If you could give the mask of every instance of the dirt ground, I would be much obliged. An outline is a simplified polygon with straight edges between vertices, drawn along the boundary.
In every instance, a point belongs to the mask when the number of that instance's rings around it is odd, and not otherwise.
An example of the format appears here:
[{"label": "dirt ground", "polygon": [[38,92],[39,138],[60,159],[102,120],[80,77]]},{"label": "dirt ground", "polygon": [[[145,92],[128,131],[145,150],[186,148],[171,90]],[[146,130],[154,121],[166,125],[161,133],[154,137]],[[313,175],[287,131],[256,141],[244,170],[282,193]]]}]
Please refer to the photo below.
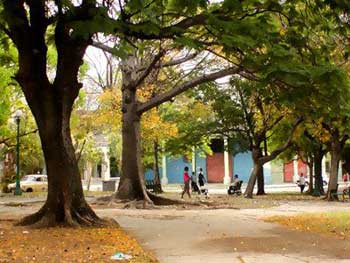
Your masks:
[{"label": "dirt ground", "polygon": [[[344,262],[350,262],[350,237],[338,238],[288,229],[277,224],[264,222],[263,218],[275,215],[292,215],[309,212],[350,211],[350,203],[344,202],[326,202],[307,197],[293,198],[274,196],[252,199],[246,199],[239,197],[231,197],[219,196],[211,196],[209,200],[203,199],[203,202],[208,202],[215,205],[202,204],[201,206],[184,205],[163,207],[159,209],[135,209],[131,206],[125,210],[125,204],[118,203],[99,205],[92,201],[95,210],[100,216],[114,218],[121,225],[122,229],[132,236],[147,250],[153,252],[160,262],[170,263],[225,262]],[[28,203],[21,206],[13,202],[9,205],[4,202],[0,205],[0,219],[16,218],[36,211],[40,206],[41,202]],[[94,252],[95,258],[90,260],[87,253],[87,262],[107,262],[115,246],[103,257],[103,249]],[[75,252],[74,243],[67,243],[57,250],[64,255],[64,249]],[[113,230],[111,235],[117,238],[120,234]],[[72,258],[69,262],[84,262]],[[85,249],[86,243],[82,242],[81,249]],[[44,259],[39,262],[56,262]],[[103,244],[114,243],[110,239]],[[59,236],[57,243],[65,237]],[[31,262],[29,261],[8,261],[12,262]],[[7,253],[13,246],[6,248]],[[19,233],[24,230],[18,228]],[[173,197],[178,198],[175,193]],[[35,255],[40,255],[39,251]]]}]

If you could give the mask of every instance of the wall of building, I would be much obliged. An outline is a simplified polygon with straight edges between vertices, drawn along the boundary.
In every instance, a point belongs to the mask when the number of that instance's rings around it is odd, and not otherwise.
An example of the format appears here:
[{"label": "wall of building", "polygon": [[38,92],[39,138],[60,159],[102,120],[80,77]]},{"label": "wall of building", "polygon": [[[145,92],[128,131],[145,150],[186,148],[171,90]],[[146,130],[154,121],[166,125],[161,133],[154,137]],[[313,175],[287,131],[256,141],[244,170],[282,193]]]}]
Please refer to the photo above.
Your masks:
[{"label": "wall of building", "polygon": [[241,180],[243,180],[244,183],[247,183],[249,179],[251,172],[253,168],[253,160],[251,154],[251,152],[243,152],[245,153],[240,153],[236,154],[233,158],[233,174],[237,174]]},{"label": "wall of building", "polygon": [[[264,172],[265,184],[275,184],[290,183],[295,181],[295,174],[299,174],[302,172],[307,175],[308,173],[306,165],[300,161],[294,163],[293,161],[286,163],[280,160],[275,160],[264,165]],[[202,167],[204,175],[209,183],[223,183],[224,179],[224,153],[216,153],[210,156],[206,156],[197,152],[195,158],[196,176]],[[235,174],[238,174],[240,179],[245,183],[249,181],[250,174],[253,168],[253,160],[250,152],[245,152],[234,155],[230,159],[230,165],[229,169],[230,177]],[[166,168],[168,183],[183,183],[183,171],[185,166],[188,166],[191,173],[192,165],[192,160],[187,160],[182,157],[166,157]],[[154,179],[152,169],[147,169],[145,172],[145,178],[148,180]],[[163,170],[160,165],[160,176],[163,177]]]},{"label": "wall of building", "polygon": [[[186,165],[189,169],[189,174],[192,175],[192,160],[188,160],[183,157],[177,157],[167,156],[166,161],[166,169],[167,173],[168,183],[183,183],[183,174],[184,168]],[[196,170],[196,174],[197,176],[201,167],[205,178],[207,178],[206,161],[206,156],[202,153],[196,151],[195,160],[194,158]],[[154,178],[152,169],[145,169],[145,180],[153,180]],[[159,170],[161,178],[163,177],[163,170],[161,164],[163,162],[159,162]]]},{"label": "wall of building", "polygon": [[[245,152],[236,154],[233,158],[233,174],[238,174],[239,178],[245,183],[247,183],[254,165],[251,153],[252,152],[249,151]],[[271,175],[271,165],[268,163],[264,165],[264,174],[265,184],[271,184],[273,183]]]},{"label": "wall of building", "polygon": [[272,184],[280,184],[284,183],[283,163],[283,161],[281,160],[273,160],[271,163],[271,180]]},{"label": "wall of building", "polygon": [[[208,179],[209,184],[210,183],[222,183],[224,180],[225,173],[224,168],[224,153],[213,153],[212,155],[208,155],[206,158],[206,167]],[[232,158],[230,158],[229,161],[230,162],[229,167],[230,178],[232,178]]]}]

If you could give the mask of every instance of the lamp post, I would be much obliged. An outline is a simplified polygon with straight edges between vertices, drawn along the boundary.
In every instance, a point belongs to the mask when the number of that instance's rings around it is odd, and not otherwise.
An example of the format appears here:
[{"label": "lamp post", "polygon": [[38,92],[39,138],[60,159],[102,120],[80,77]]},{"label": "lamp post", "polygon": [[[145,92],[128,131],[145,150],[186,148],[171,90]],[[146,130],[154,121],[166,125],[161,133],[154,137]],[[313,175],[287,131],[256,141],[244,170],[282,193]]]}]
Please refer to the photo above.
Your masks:
[{"label": "lamp post", "polygon": [[22,114],[23,114],[21,110],[17,110],[15,113],[15,119],[17,126],[17,134],[16,155],[16,188],[14,192],[14,195],[21,195],[22,193],[20,186],[20,178],[19,180],[20,166],[19,158],[20,144],[19,135],[20,121]]}]

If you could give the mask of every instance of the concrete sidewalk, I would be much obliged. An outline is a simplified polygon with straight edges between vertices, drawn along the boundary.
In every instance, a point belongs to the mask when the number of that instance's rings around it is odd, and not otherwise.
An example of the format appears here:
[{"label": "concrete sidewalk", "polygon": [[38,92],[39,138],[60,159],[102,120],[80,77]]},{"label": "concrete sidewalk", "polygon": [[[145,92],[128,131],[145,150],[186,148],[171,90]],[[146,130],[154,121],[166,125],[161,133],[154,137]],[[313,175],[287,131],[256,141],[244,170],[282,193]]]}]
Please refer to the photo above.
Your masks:
[{"label": "concrete sidewalk", "polygon": [[[296,184],[290,183],[284,183],[286,184],[270,185],[266,185],[264,190],[268,193],[277,192],[300,192],[299,188]],[[223,184],[207,184],[206,186],[210,194],[227,194],[227,192],[228,186],[227,186]],[[167,185],[162,185],[163,190],[166,192],[180,192],[182,191],[181,184],[169,184]],[[243,184],[242,187],[242,192],[244,192],[247,184]],[[256,191],[256,186],[255,189]]]},{"label": "concrete sidewalk", "polygon": [[335,238],[312,233],[307,233],[286,228],[279,225],[262,221],[261,217],[276,215],[292,215],[300,213],[323,211],[350,211],[350,207],[344,203],[312,202],[289,202],[280,206],[261,209],[247,209],[235,210],[229,209],[207,210],[178,210],[172,209],[166,210],[126,210],[114,209],[96,210],[100,216],[114,217],[127,232],[131,234],[146,248],[154,252],[160,262],[165,263],[250,263],[280,262],[299,263],[308,262],[313,263],[334,262],[341,263],[350,262],[350,241]]}]

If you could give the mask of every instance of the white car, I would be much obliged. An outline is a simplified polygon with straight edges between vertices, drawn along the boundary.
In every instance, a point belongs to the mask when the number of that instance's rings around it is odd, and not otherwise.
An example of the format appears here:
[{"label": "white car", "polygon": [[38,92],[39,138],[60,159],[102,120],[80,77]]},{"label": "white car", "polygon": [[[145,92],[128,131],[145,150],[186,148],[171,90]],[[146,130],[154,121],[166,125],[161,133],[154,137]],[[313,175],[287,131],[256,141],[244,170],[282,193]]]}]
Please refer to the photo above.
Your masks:
[{"label": "white car", "polygon": [[[47,191],[48,186],[47,185],[47,175],[37,174],[31,174],[23,177],[20,182],[20,187],[23,192],[46,191]],[[16,188],[16,183],[12,183],[8,185],[8,187],[10,191],[14,191]]]}]

